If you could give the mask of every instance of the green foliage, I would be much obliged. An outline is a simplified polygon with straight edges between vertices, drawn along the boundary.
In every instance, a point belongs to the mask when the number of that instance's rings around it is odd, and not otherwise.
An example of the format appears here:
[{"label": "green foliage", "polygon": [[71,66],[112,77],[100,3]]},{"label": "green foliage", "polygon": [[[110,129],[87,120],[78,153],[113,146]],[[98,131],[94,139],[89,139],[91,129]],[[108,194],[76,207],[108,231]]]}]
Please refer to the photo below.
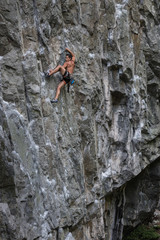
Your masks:
[{"label": "green foliage", "polygon": [[123,240],[147,240],[158,239],[160,237],[160,233],[159,235],[154,228],[143,225],[142,225],[138,227],[129,234],[129,236],[123,238]]},{"label": "green foliage", "polygon": [[154,225],[155,230],[156,229],[160,229],[160,225]]}]

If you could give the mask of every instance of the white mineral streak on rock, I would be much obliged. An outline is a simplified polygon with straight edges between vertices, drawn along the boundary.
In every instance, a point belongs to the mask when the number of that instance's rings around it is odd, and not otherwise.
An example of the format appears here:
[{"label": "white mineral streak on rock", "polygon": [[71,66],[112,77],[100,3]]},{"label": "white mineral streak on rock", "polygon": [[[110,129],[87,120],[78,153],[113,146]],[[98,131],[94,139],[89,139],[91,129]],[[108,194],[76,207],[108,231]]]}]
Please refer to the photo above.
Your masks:
[{"label": "white mineral streak on rock", "polygon": [[93,54],[89,53],[88,57],[89,55],[89,58],[94,59],[95,58],[95,54]]},{"label": "white mineral streak on rock", "polygon": [[44,240],[48,239],[48,232],[50,231],[50,227],[48,223],[46,222],[44,222],[41,227],[42,229],[42,240]]},{"label": "white mineral streak on rock", "polygon": [[65,185],[63,188],[65,198],[68,199],[70,195],[69,191],[67,189]]},{"label": "white mineral streak on rock", "polygon": [[3,138],[4,136],[4,134],[2,126],[0,126],[0,134]]},{"label": "white mineral streak on rock", "polygon": [[44,82],[46,81],[42,82],[41,86],[44,88],[45,88],[46,83]]},{"label": "white mineral streak on rock", "polygon": [[66,240],[75,240],[75,239],[72,235],[72,233],[69,233],[65,239]]},{"label": "white mineral streak on rock", "polygon": [[68,33],[70,31],[68,29],[64,28],[63,27],[63,31],[64,33]]},{"label": "white mineral streak on rock", "polygon": [[42,214],[39,216],[44,219],[46,219],[47,215],[48,215],[48,211],[45,211],[42,216]]},{"label": "white mineral streak on rock", "polygon": [[46,177],[46,181],[47,185],[51,186],[53,189],[56,184],[56,181],[54,179],[50,180],[47,178]]},{"label": "white mineral streak on rock", "polygon": [[134,139],[136,139],[140,141],[142,138],[141,131],[141,127],[139,127],[139,128],[135,130]]},{"label": "white mineral streak on rock", "polygon": [[106,178],[111,177],[112,173],[111,167],[110,167],[106,170],[108,171],[102,172],[102,179]]},{"label": "white mineral streak on rock", "polygon": [[29,55],[31,55],[35,57],[36,55],[36,53],[35,52],[31,50],[27,50],[24,54],[24,58],[25,57]]},{"label": "white mineral streak on rock", "polygon": [[116,17],[119,18],[120,18],[123,13],[124,9],[123,11],[124,5],[118,4],[114,5],[116,6]]}]

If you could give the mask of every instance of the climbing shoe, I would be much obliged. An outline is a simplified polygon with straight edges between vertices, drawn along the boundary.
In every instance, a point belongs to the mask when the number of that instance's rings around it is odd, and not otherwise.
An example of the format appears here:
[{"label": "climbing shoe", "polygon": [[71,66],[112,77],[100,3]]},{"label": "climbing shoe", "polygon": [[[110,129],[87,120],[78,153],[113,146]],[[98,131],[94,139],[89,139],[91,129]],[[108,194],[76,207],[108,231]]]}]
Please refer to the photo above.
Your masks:
[{"label": "climbing shoe", "polygon": [[54,99],[49,102],[53,103],[57,103],[59,101],[56,99]]}]

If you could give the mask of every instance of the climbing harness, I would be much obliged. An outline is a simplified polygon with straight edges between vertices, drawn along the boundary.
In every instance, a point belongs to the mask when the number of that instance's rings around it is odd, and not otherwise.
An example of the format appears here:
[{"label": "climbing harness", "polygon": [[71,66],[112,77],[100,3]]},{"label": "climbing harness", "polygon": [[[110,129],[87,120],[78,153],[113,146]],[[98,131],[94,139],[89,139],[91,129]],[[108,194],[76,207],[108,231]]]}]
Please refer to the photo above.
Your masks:
[{"label": "climbing harness", "polygon": [[63,76],[63,80],[67,83],[65,84],[68,84],[68,92],[69,94],[69,89],[71,85],[73,85],[75,81],[74,80],[71,76],[69,72],[66,70]]}]

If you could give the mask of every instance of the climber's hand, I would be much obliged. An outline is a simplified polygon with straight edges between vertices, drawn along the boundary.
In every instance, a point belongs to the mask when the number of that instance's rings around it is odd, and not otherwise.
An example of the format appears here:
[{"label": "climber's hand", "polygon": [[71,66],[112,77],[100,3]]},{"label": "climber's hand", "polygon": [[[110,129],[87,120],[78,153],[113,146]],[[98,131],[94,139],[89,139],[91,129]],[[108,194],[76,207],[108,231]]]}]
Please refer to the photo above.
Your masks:
[{"label": "climber's hand", "polygon": [[50,77],[52,73],[51,74],[51,70],[46,71],[48,72],[44,72],[46,78]]},{"label": "climber's hand", "polygon": [[54,71],[50,69],[49,72],[49,76],[51,76],[53,72]]}]

